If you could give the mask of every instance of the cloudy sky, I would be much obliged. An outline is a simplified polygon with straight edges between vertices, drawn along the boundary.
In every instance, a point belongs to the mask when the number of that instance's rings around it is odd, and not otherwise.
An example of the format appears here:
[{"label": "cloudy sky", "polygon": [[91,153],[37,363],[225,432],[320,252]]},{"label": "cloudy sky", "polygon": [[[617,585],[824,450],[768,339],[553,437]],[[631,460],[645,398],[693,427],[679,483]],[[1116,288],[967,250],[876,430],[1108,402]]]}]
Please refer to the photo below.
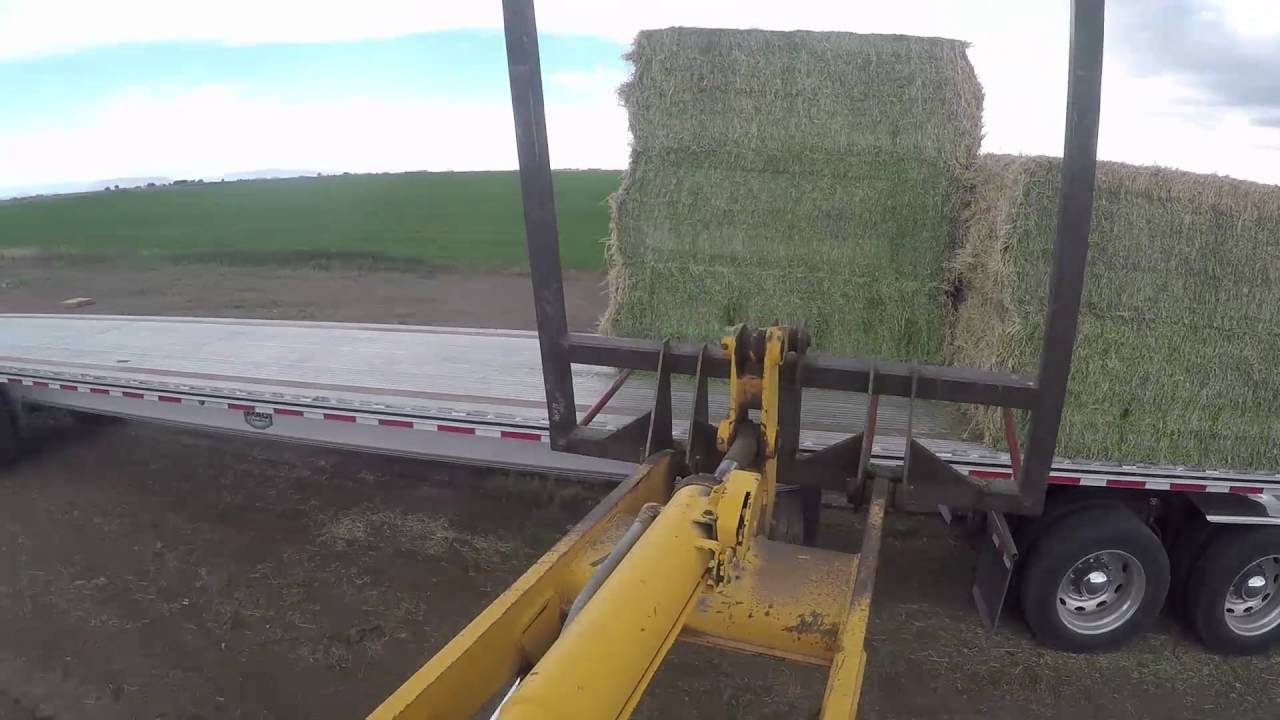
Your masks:
[{"label": "cloudy sky", "polygon": [[[170,0],[0,0],[0,188],[139,176],[204,177],[264,168],[293,168],[327,172],[514,168],[515,164],[498,0],[447,3],[442,0],[222,0],[216,3]],[[621,57],[637,29],[681,25],[888,32],[955,37],[972,42],[971,55],[986,91],[984,150],[1058,154],[1061,148],[1068,18],[1068,0],[789,0],[538,0],[551,151],[554,166],[622,168],[627,156],[626,119],[614,92],[629,70]],[[1159,164],[1280,184],[1280,0],[1110,0],[1100,153],[1106,159]]]}]

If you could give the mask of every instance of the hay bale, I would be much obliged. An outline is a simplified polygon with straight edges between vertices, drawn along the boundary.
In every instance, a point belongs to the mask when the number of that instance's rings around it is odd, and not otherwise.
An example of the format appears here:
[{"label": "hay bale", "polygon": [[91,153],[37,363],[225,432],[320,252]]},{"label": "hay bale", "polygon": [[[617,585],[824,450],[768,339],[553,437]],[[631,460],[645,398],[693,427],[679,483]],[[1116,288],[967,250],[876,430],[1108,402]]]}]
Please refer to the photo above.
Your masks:
[{"label": "hay bale", "polygon": [[[1058,452],[1067,457],[1271,470],[1280,469],[1280,311],[1280,187],[1166,169],[1103,162],[1099,164],[1091,246],[1079,334]],[[957,364],[1031,373],[1037,365],[1045,311],[1060,169],[1058,158],[994,156],[980,158],[973,208],[954,269],[963,285],[964,300],[954,318],[949,339],[949,359]],[[993,413],[977,411],[974,416],[977,433],[998,443],[998,427]]]},{"label": "hay bale", "polygon": [[612,201],[611,237],[608,247],[611,301],[600,329],[608,334],[714,340],[732,323],[807,322],[818,349],[902,359],[940,361],[945,319],[944,270],[967,176],[980,141],[982,91],[959,40],[860,34],[676,28],[641,32],[629,56],[635,72],[619,93],[628,109],[633,142],[629,169]]}]

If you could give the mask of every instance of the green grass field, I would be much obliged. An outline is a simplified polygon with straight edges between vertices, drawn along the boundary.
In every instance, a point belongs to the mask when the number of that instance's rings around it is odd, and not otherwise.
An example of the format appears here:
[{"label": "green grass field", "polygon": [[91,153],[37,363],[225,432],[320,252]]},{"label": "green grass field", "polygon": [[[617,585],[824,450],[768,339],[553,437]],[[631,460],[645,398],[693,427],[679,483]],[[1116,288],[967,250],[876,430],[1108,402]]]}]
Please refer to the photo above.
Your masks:
[{"label": "green grass field", "polygon": [[[524,267],[526,263],[519,184],[515,171],[357,175],[197,184],[0,202],[0,251],[16,249],[97,256],[134,256],[238,262],[338,258],[425,262],[476,268]],[[608,195],[618,188],[620,171],[557,171],[555,181],[562,261],[565,268],[598,269],[604,266],[603,240],[608,236]]]}]

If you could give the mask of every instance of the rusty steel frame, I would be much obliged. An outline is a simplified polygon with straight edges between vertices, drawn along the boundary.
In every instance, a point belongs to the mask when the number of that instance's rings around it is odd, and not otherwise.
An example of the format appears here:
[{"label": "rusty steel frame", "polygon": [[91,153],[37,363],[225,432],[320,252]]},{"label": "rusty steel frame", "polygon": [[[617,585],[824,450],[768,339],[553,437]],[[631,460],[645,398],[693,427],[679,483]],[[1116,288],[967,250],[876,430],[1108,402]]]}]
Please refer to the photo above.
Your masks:
[{"label": "rusty steel frame", "polygon": [[[795,381],[797,412],[801,388],[822,388],[866,393],[870,391],[874,367],[875,394],[987,405],[1028,410],[1030,423],[1015,493],[998,492],[974,485],[973,493],[959,493],[948,478],[946,496],[967,506],[1037,515],[1042,510],[1049,471],[1056,446],[1076,337],[1088,247],[1095,179],[1100,98],[1105,0],[1072,0],[1068,86],[1061,187],[1046,318],[1039,368],[1035,378],[981,370],[807,354]],[[716,348],[570,333],[566,319],[533,0],[503,0],[507,53],[519,161],[524,219],[552,445],[555,449],[626,458],[669,445],[670,434],[653,428],[654,412],[644,430],[609,436],[576,423],[571,365],[575,363],[705,377],[728,377],[728,359]],[[654,410],[669,409],[670,402],[657,398]]]}]

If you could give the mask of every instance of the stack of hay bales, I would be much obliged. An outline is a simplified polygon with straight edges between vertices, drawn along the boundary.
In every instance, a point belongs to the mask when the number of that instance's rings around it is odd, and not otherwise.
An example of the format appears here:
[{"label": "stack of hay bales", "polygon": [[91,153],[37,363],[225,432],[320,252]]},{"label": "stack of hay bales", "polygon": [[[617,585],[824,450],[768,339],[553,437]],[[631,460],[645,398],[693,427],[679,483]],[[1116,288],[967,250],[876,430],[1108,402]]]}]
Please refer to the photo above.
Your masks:
[{"label": "stack of hay bales", "polygon": [[633,141],[630,168],[614,198],[609,256],[611,301],[601,331],[630,336],[716,340],[730,323],[807,322],[817,349],[899,359],[940,362],[943,353],[946,263],[980,136],[982,92],[961,42],[946,39],[860,34],[674,28],[639,33],[630,57],[635,73],[620,92],[629,112]]},{"label": "stack of hay bales", "polygon": [[[654,338],[715,339],[732,323],[808,322],[819,350],[1030,373],[1038,367],[1056,218],[1060,161],[1052,157],[979,156],[982,93],[960,42],[935,38],[674,28],[640,33],[631,54],[634,76],[622,89],[633,136],[631,165],[613,202],[609,254],[611,302],[601,326],[604,332]],[[1057,454],[1074,458],[1275,471],[1280,468],[1280,187],[1164,169],[1103,162],[1099,164],[1092,241],[1079,334]],[[973,436],[1003,446],[996,412],[970,405]]]},{"label": "stack of hay bales", "polygon": [[[1075,458],[1280,470],[1280,187],[1167,169],[1099,163],[1092,238],[1078,339],[1057,454]],[[1057,209],[1060,159],[991,155],[980,158],[970,216],[954,265],[964,293],[949,334],[949,360],[956,364],[1031,373],[1038,364]],[[998,443],[997,417],[981,410],[974,415],[979,436]]]}]

